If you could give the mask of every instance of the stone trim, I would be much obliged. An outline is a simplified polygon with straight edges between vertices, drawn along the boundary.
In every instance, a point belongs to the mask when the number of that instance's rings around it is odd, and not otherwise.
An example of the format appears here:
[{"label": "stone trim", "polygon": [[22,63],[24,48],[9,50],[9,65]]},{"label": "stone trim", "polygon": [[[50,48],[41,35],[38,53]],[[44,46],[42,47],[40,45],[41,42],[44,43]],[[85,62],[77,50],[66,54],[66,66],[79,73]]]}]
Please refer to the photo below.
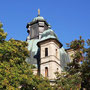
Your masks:
[{"label": "stone trim", "polygon": [[52,60],[45,62],[40,64],[40,65],[43,64],[51,62],[55,62],[56,63],[60,66],[62,66],[60,64],[53,60]]},{"label": "stone trim", "polygon": [[46,39],[37,43],[38,47],[40,47],[41,43],[52,42],[50,41],[56,42],[59,47],[61,48],[63,46],[62,43],[60,43],[57,39],[53,38],[50,38]]},{"label": "stone trim", "polygon": [[56,43],[50,42],[47,41],[47,43],[43,43],[41,46],[43,47],[50,44],[54,44],[59,50],[59,48]]},{"label": "stone trim", "polygon": [[53,56],[59,60],[57,61],[60,61],[57,57],[53,55],[48,55],[50,56],[47,56],[40,58],[40,60],[44,58],[49,58],[47,57]]},{"label": "stone trim", "polygon": [[32,25],[39,22],[44,22],[48,27],[49,25],[46,20],[37,20],[33,22],[32,20],[31,22],[27,24],[26,28],[27,28]]}]

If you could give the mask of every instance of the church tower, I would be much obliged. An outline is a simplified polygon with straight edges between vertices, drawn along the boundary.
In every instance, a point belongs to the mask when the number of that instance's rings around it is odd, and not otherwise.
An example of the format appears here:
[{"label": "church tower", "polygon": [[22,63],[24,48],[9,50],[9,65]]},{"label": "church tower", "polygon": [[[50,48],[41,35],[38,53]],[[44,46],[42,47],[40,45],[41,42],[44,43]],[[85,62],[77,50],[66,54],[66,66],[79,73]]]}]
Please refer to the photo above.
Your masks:
[{"label": "church tower", "polygon": [[52,81],[56,78],[55,73],[56,72],[62,73],[61,72],[63,69],[64,71],[64,68],[69,59],[67,54],[65,50],[62,46],[62,45],[59,41],[56,35],[52,29],[51,30],[50,26],[45,19],[41,16],[40,15],[40,10],[38,10],[38,16],[34,18],[31,22],[27,24],[27,27],[28,31],[27,29],[28,34],[29,34],[27,38],[28,46],[29,47],[27,47],[30,53],[30,55],[27,59],[26,57],[26,62],[31,64],[35,65],[35,69],[33,71],[36,75],[38,72],[39,76],[40,74]]},{"label": "church tower", "polygon": [[38,16],[34,18],[31,22],[27,24],[27,28],[28,30],[27,31],[29,35],[27,38],[28,40],[35,39],[40,39],[41,38],[41,34],[50,27],[50,26],[42,16],[40,16],[40,10],[38,8]]},{"label": "church tower", "polygon": [[40,46],[40,74],[41,74],[45,77],[46,77],[50,80],[54,80],[56,78],[55,73],[56,72],[62,73],[61,72],[60,57],[60,50],[59,50],[62,46],[62,44],[58,41],[56,36],[52,30],[50,29],[49,29],[43,33],[41,39],[40,43],[39,41],[38,44],[39,48]]}]

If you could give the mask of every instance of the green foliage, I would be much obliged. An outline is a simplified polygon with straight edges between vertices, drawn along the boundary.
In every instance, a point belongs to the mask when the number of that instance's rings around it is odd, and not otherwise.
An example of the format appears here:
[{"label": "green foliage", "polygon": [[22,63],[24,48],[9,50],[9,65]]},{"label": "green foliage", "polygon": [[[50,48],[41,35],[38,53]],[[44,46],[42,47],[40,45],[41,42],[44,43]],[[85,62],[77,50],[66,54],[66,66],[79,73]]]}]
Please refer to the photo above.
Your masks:
[{"label": "green foliage", "polygon": [[2,24],[0,24],[0,90],[21,90],[19,89],[24,90],[34,90],[32,89],[41,90],[51,90],[51,87],[49,81],[46,79],[45,78],[34,75],[33,74],[32,70],[30,69],[35,66],[30,65],[25,62],[26,57],[30,56],[29,55],[29,53],[26,47],[27,45],[27,43],[25,42],[12,39],[8,40],[10,41],[5,41],[6,36],[6,32],[5,34],[4,32],[1,27],[2,27]]},{"label": "green foliage", "polygon": [[[82,88],[86,88],[87,90],[90,89],[90,39],[87,40],[88,48],[85,48],[84,45],[85,45],[84,41],[81,37],[80,35],[80,40],[76,40],[72,41],[69,45],[71,49],[72,47],[75,51],[75,55],[73,57],[73,61],[72,62],[68,64],[68,69],[67,70],[71,76],[72,75],[78,73],[82,74],[80,76],[82,80],[81,84],[82,86]],[[81,66],[80,63],[78,62],[82,61],[82,62]]]},{"label": "green foliage", "polygon": [[81,71],[82,83],[82,87],[86,88],[88,90],[90,89],[90,38],[89,40],[88,38],[87,43],[89,47],[87,48],[86,49],[86,55],[85,60],[84,60],[82,65],[81,66]]},{"label": "green foliage", "polygon": [[13,66],[13,63],[18,64],[23,62],[23,60],[25,60],[29,53],[27,49],[25,48],[27,44],[26,42],[18,41],[17,41],[13,39],[8,40],[10,41],[5,41],[2,43],[4,44],[0,43],[0,60],[1,62],[5,61],[12,62],[12,64]]},{"label": "green foliage", "polygon": [[73,41],[69,44],[70,43],[66,43],[68,47],[73,48],[75,50],[79,49],[83,49],[83,48],[85,44],[84,41],[85,43],[84,39],[82,39],[81,35],[79,40],[77,40],[77,39]]},{"label": "green foliage", "polygon": [[76,62],[71,61],[73,62],[68,63],[66,69],[67,72],[70,72],[68,73],[72,75],[79,72],[80,70],[80,64]]},{"label": "green foliage", "polygon": [[4,33],[3,29],[2,28],[3,26],[1,22],[0,23],[0,42],[3,42],[5,39],[7,35],[7,33]]},{"label": "green foliage", "polygon": [[[84,40],[81,38],[81,35],[79,40],[75,40],[70,43],[71,44],[66,44],[69,45],[67,46],[73,49],[75,53],[76,54],[72,55],[73,59],[68,65],[67,63],[66,71],[64,73],[60,74],[56,73],[57,78],[56,80],[55,89],[60,90],[66,90],[64,89],[68,90],[72,89],[73,90],[80,89],[80,85],[82,89],[83,88],[86,88],[88,90],[90,89],[90,39],[87,40],[87,45],[88,43],[89,48],[86,49],[84,46],[85,44]],[[82,64],[79,63],[82,61]]]},{"label": "green foliage", "polygon": [[56,81],[55,90],[71,90],[69,89],[75,90],[80,89],[80,85],[81,79],[79,76],[79,73],[71,75],[67,72],[62,72],[64,73],[60,74],[57,72],[56,73],[56,77],[57,77]]},{"label": "green foliage", "polygon": [[67,66],[67,70],[70,74],[74,74],[80,72],[81,67],[79,62],[84,60],[84,55],[83,57],[84,51],[84,46],[85,44],[84,39],[82,39],[81,35],[79,40],[75,40],[70,43],[69,46],[69,47],[73,49],[75,53],[76,54],[72,56],[73,60],[67,65],[68,67]]}]

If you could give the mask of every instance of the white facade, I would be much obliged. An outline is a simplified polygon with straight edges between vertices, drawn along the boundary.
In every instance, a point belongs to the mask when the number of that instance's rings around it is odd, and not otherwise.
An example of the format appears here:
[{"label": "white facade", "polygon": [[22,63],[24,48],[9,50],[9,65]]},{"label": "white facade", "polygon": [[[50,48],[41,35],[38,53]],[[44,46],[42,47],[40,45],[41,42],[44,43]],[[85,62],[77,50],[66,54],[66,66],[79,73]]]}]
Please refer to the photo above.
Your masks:
[{"label": "white facade", "polygon": [[[60,53],[59,55],[60,51],[59,49],[60,47],[54,42],[57,42],[52,40],[48,40],[44,42],[41,42],[40,45],[40,74],[41,74],[45,77],[46,77],[51,80],[54,80],[56,78],[55,73],[56,72],[57,72],[61,73],[60,58]],[[46,53],[48,53],[46,57],[45,54]],[[47,52],[45,50],[47,47]]]}]

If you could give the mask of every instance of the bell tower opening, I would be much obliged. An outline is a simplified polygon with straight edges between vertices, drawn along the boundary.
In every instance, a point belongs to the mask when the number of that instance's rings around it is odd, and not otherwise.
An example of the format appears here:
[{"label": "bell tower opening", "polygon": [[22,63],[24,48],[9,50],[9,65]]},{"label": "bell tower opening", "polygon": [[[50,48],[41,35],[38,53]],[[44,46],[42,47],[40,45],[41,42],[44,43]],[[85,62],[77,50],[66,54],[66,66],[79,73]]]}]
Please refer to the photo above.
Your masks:
[{"label": "bell tower opening", "polygon": [[27,31],[29,35],[31,41],[32,38],[33,39],[41,39],[41,34],[50,27],[50,26],[45,19],[41,16],[40,15],[40,9],[38,9],[38,13],[37,17],[34,18],[31,22],[26,25],[28,26],[26,26],[28,30]]}]

